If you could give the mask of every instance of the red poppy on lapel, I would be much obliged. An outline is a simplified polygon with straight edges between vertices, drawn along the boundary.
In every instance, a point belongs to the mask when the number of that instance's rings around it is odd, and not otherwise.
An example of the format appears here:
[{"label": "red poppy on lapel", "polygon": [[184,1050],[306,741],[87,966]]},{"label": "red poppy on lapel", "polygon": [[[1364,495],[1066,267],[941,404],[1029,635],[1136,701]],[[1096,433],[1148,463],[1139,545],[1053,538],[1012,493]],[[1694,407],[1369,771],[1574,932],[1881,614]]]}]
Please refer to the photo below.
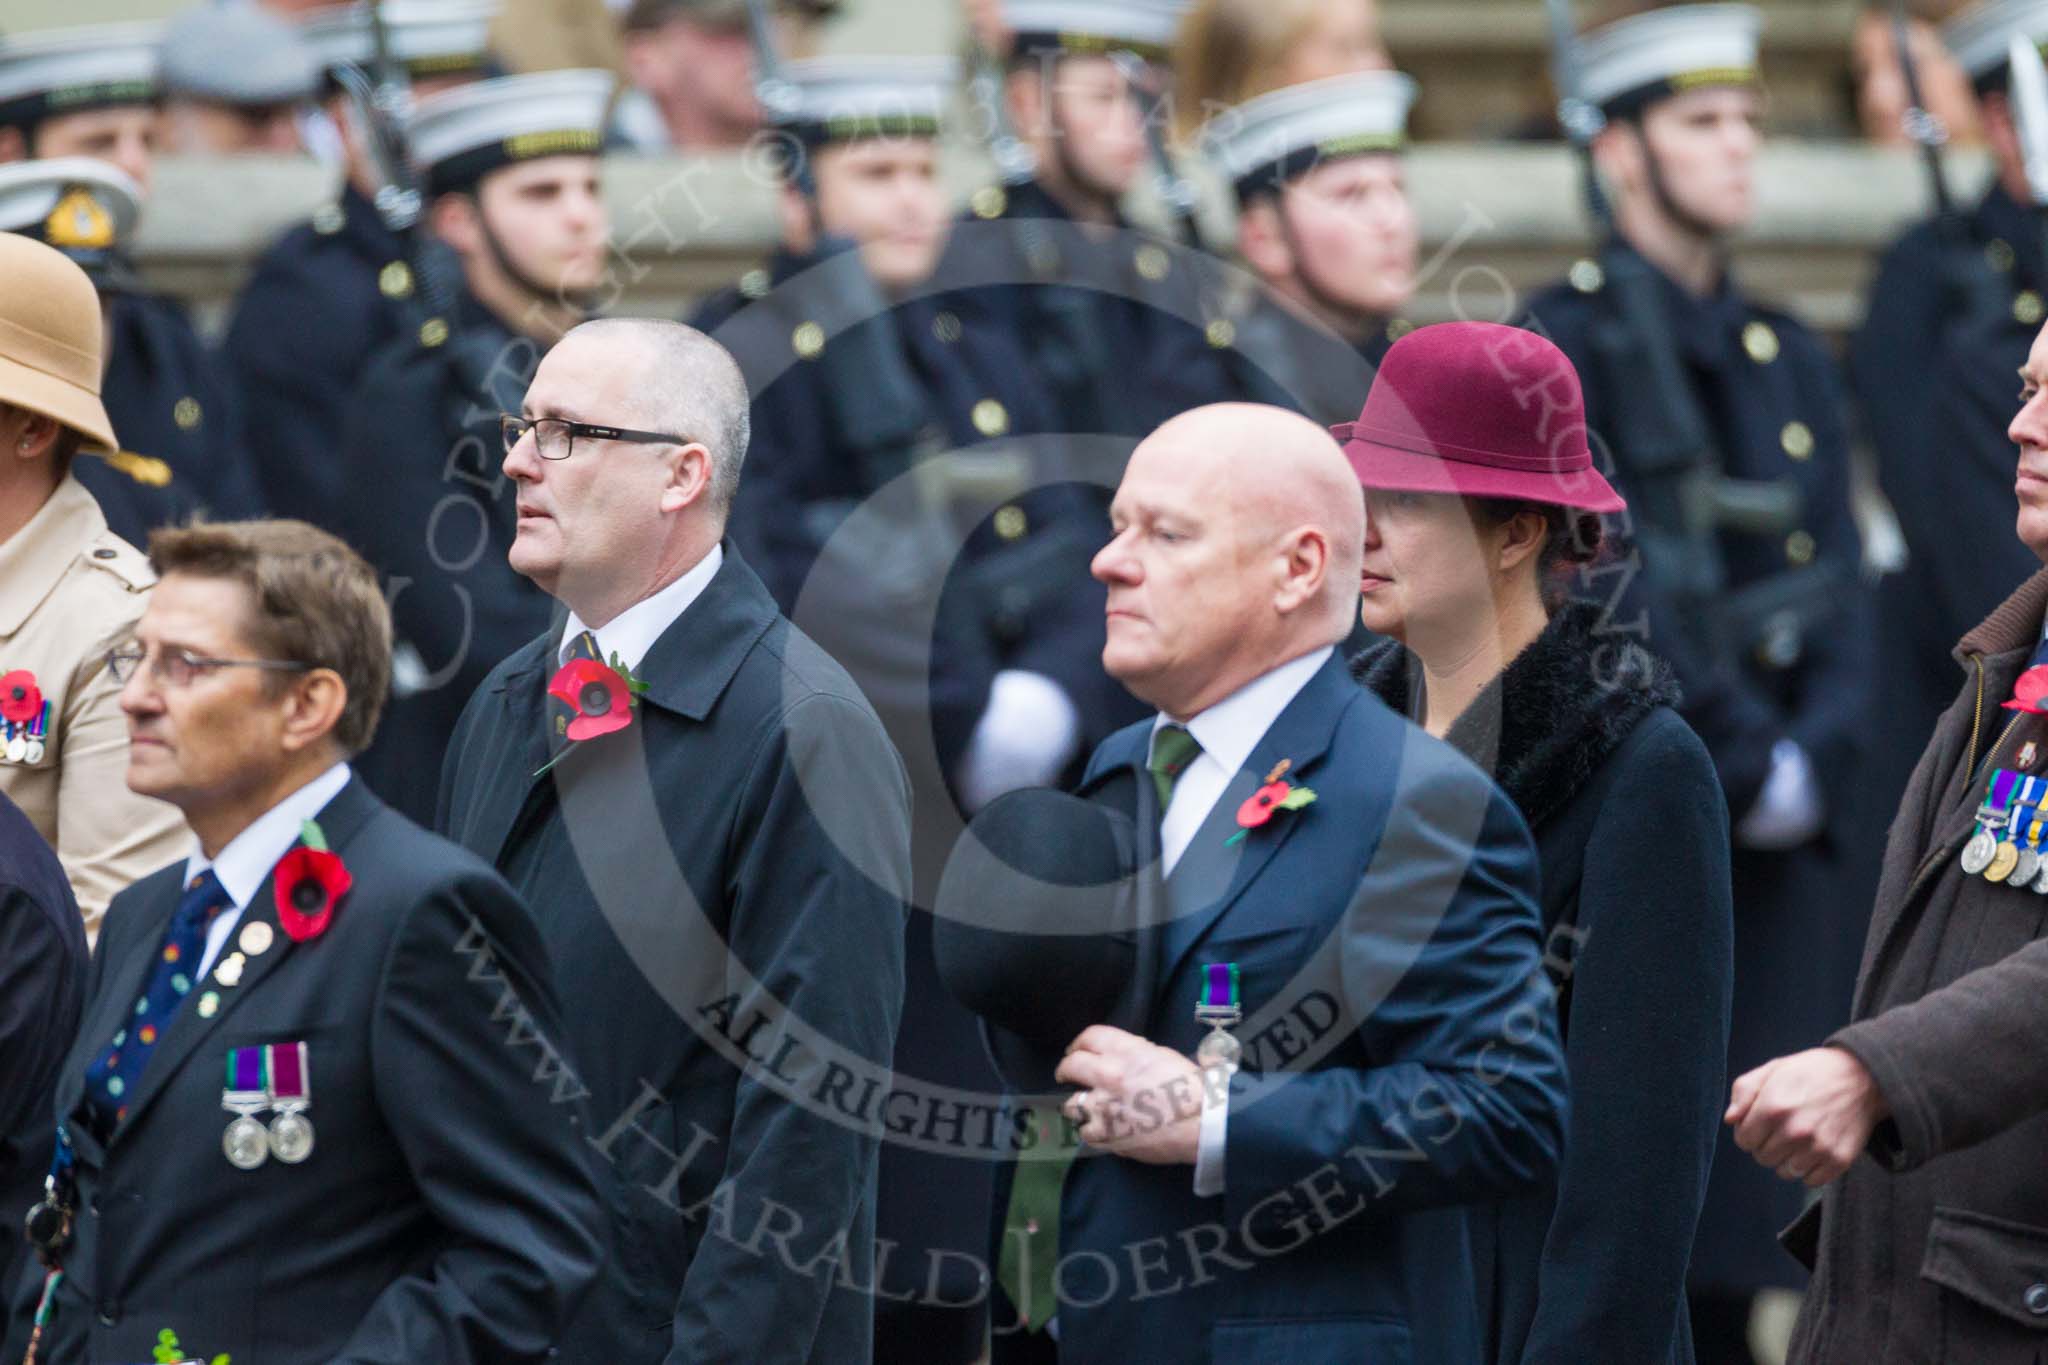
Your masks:
[{"label": "red poppy on lapel", "polygon": [[1295,787],[1284,781],[1284,775],[1291,765],[1291,760],[1282,760],[1268,776],[1265,784],[1242,803],[1235,817],[1240,830],[1226,841],[1226,847],[1241,842],[1251,830],[1264,826],[1276,812],[1300,810],[1316,800],[1318,795],[1307,786]]},{"label": "red poppy on lapel", "polygon": [[[2048,713],[2048,707],[2042,704],[2044,698],[2048,698],[2048,664],[2028,669],[2016,680],[2013,699],[2001,704],[2004,708],[2036,714]],[[4,685],[4,680],[0,680],[0,685]]]},{"label": "red poppy on lapel", "polygon": [[273,878],[274,901],[281,929],[296,942],[306,942],[326,932],[336,907],[352,887],[352,877],[341,858],[328,849],[317,823],[309,819],[302,827],[302,843],[288,852],[276,867]]},{"label": "red poppy on lapel", "polygon": [[28,724],[36,718],[43,705],[43,696],[32,672],[28,670],[14,670],[0,677],[0,718],[15,724]]},{"label": "red poppy on lapel", "polygon": [[566,737],[571,741],[581,741],[621,730],[631,723],[632,698],[639,689],[618,671],[594,659],[577,658],[564,665],[553,677],[548,690],[551,695],[577,711],[576,717],[567,724]]}]

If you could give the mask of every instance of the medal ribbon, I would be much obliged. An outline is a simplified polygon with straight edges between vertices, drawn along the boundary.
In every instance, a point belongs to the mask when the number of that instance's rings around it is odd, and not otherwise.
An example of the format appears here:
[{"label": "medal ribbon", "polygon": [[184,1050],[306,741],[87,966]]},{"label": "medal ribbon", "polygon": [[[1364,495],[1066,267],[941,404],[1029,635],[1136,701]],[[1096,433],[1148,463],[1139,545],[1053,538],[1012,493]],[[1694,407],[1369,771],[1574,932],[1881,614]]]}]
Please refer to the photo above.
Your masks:
[{"label": "medal ribbon", "polygon": [[1236,963],[1210,963],[1205,966],[1205,981],[1200,1002],[1202,1009],[1237,1011],[1240,1006],[1240,971]]},{"label": "medal ribbon", "polygon": [[269,1049],[260,1045],[231,1049],[227,1055],[226,1068],[226,1088],[230,1093],[245,1096],[267,1095],[269,1088]]},{"label": "medal ribbon", "polygon": [[2013,790],[2020,780],[2019,774],[2010,770],[1996,768],[1992,780],[1987,803],[1980,811],[1980,817],[1976,826],[1976,832],[1983,832],[1985,828],[1984,816],[2003,816],[2010,806]]},{"label": "medal ribbon", "polygon": [[268,1095],[273,1105],[280,1101],[305,1102],[310,1099],[309,1070],[307,1063],[307,1044],[302,1042],[266,1046],[266,1071],[269,1082]]},{"label": "medal ribbon", "polygon": [[51,703],[45,699],[36,717],[29,723],[28,732],[28,738],[35,740],[43,739],[46,735]]}]

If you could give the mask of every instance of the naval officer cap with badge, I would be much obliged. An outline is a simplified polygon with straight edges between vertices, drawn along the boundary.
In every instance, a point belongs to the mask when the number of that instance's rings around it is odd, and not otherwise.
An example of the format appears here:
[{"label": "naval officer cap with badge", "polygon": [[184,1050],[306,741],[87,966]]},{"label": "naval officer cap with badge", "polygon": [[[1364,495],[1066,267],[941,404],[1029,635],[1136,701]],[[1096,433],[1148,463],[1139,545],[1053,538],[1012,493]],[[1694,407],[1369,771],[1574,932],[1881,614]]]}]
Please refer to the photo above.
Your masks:
[{"label": "naval officer cap with badge", "polygon": [[[314,9],[300,20],[300,31],[322,74],[318,111],[302,119],[302,136],[312,153],[341,170],[334,198],[264,249],[236,301],[221,352],[243,393],[247,430],[264,432],[265,456],[255,471],[266,510],[319,522],[348,486],[338,462],[342,426],[352,394],[372,354],[420,319],[411,315],[419,303],[409,241],[388,225],[372,201],[384,178],[335,71],[350,65],[374,78],[375,39],[367,5],[353,4]],[[415,100],[486,77],[491,65],[487,40],[498,0],[388,0],[378,8],[388,49]]]},{"label": "naval officer cap with badge", "polygon": [[498,474],[508,444],[499,415],[518,412],[534,370],[562,333],[588,316],[583,306],[606,277],[608,219],[599,186],[603,117],[614,79],[607,71],[563,70],[477,81],[418,101],[408,126],[411,151],[426,197],[428,226],[459,272],[447,316],[430,316],[374,356],[347,407],[338,464],[343,483],[321,521],[358,546],[393,584],[409,585],[393,597],[398,643],[392,707],[379,738],[361,762],[367,781],[411,817],[431,820],[444,750],[465,701],[492,667],[548,625],[551,601],[507,561],[515,527],[513,487]]},{"label": "naval officer cap with badge", "polygon": [[303,522],[209,523],[155,534],[149,552],[160,581],[130,641],[106,656],[129,727],[126,785],[179,808],[194,834],[185,855],[115,897],[98,943],[100,970],[55,1094],[56,1157],[27,1231],[42,1265],[15,1288],[13,1331],[35,1365],[141,1360],[161,1346],[202,1359],[513,1363],[549,1359],[569,1310],[594,1278],[604,1246],[593,1172],[560,1090],[535,1076],[560,1064],[557,1001],[534,919],[486,865],[387,808],[350,769],[375,729],[390,673],[390,618],[376,574],[338,539]]},{"label": "naval officer cap with badge", "polygon": [[[253,512],[257,493],[244,447],[239,402],[226,368],[200,339],[182,303],[147,289],[132,271],[111,270],[97,279],[106,302],[104,400],[128,448],[160,463],[127,470],[148,488],[163,488],[166,470],[181,505],[131,492],[117,500],[101,486],[110,525],[136,543],[183,508],[198,505],[223,518]],[[152,25],[98,25],[0,38],[0,162],[88,156],[113,165],[128,178],[94,190],[103,199],[146,201],[151,188],[162,95],[158,75],[162,29]],[[89,249],[120,256],[128,245],[117,238],[110,243],[92,240]],[[115,224],[132,223],[135,212],[110,204],[108,218]]]},{"label": "naval officer cap with badge", "polygon": [[1239,208],[1238,249],[1265,289],[1247,292],[1210,324],[1210,342],[1229,351],[1235,382],[1250,398],[1295,408],[1328,425],[1353,417],[1381,357],[1412,325],[1399,315],[1414,295],[1419,245],[1419,221],[1408,196],[1404,159],[1407,119],[1416,95],[1415,81],[1399,72],[1376,70],[1325,78],[1271,92],[1213,114],[1198,137],[1207,159],[1231,186]]},{"label": "naval officer cap with badge", "polygon": [[[0,672],[0,786],[61,856],[91,933],[114,892],[177,855],[184,831],[175,809],[130,793],[120,782],[125,760],[125,729],[103,656],[134,627],[154,578],[139,551],[110,531],[98,503],[76,475],[91,457],[83,449],[114,450],[115,430],[100,399],[102,326],[101,303],[86,273],[63,253],[25,233],[0,236],[0,448]],[[0,167],[0,212],[26,197],[45,216],[57,214],[67,195],[57,186],[18,167]],[[80,174],[119,175],[95,162],[73,162]],[[93,216],[103,211],[94,203],[73,203],[69,212]]]}]

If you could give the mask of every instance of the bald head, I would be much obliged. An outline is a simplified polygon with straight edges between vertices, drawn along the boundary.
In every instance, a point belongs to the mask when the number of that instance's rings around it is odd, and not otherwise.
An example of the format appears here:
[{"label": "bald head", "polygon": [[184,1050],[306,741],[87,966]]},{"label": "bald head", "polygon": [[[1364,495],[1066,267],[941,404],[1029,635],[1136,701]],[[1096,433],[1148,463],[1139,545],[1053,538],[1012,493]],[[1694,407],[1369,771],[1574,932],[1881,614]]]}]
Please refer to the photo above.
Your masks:
[{"label": "bald head", "polygon": [[1345,637],[1356,610],[1364,535],[1363,494],[1336,442],[1322,427],[1296,414],[1263,405],[1223,404],[1193,410],[1164,424],[1134,451],[1113,507],[1116,538],[1097,559],[1094,573],[1110,587],[1110,639],[1104,665],[1136,694],[1174,714],[1193,714],[1280,664]]}]

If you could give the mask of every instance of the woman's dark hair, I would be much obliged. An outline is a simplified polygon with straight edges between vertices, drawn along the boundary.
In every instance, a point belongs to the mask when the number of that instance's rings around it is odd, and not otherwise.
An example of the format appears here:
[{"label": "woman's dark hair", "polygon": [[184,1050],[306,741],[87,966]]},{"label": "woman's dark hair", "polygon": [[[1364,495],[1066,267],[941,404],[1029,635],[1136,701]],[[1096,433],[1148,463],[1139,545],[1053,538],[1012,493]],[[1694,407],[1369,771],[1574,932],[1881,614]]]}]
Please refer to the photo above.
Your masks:
[{"label": "woman's dark hair", "polygon": [[1576,568],[1598,562],[1606,547],[1605,525],[1599,515],[1578,509],[1521,499],[1480,497],[1468,497],[1464,500],[1477,525],[1493,530],[1531,511],[1544,517],[1547,535],[1536,556],[1536,570],[1545,609],[1554,614],[1569,597],[1567,577]]}]

